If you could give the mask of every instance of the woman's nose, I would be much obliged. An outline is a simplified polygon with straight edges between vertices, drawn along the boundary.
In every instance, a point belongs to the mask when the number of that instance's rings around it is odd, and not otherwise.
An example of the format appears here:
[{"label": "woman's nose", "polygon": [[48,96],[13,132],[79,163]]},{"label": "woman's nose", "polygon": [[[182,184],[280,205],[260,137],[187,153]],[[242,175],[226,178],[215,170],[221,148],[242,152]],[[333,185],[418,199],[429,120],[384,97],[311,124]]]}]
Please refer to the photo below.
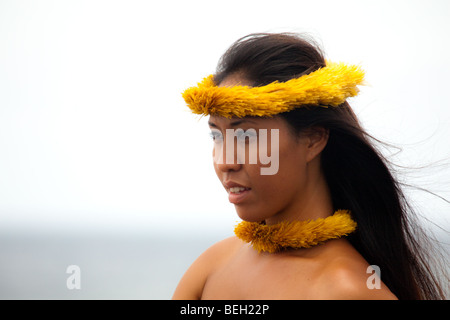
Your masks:
[{"label": "woman's nose", "polygon": [[237,153],[234,144],[227,145],[225,141],[223,143],[215,145],[213,151],[214,164],[217,166],[217,169],[223,172],[234,171],[238,171],[242,166],[241,161],[238,161]]}]

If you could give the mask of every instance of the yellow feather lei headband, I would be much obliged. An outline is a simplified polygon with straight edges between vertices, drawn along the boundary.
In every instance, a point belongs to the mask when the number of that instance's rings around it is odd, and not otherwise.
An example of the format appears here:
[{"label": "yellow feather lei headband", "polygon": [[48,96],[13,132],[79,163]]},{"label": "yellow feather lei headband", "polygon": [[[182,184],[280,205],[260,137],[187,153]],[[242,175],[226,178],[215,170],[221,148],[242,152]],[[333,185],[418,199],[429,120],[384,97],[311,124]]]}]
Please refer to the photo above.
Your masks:
[{"label": "yellow feather lei headband", "polygon": [[331,239],[335,239],[349,234],[355,231],[357,225],[350,215],[350,211],[346,210],[337,210],[334,214],[326,218],[320,218],[315,220],[283,222],[273,225],[266,225],[256,222],[251,222],[243,221],[237,225],[234,231],[237,237],[244,241],[252,244],[253,248],[259,252],[263,251],[271,253],[278,252],[284,249],[291,248],[295,249],[302,248],[308,248]]},{"label": "yellow feather lei headband", "polygon": [[358,66],[341,63],[327,63],[326,67],[321,68],[309,74],[284,82],[277,81],[261,87],[236,86],[230,87],[219,87],[214,83],[213,74],[207,77],[195,87],[187,88],[182,95],[189,108],[196,114],[208,115],[213,114],[229,118],[233,117],[258,116],[272,116],[279,113],[291,111],[295,108],[307,105],[311,106],[334,107],[341,105],[348,97],[356,96],[360,90],[356,86],[363,84],[364,76],[364,71]]}]

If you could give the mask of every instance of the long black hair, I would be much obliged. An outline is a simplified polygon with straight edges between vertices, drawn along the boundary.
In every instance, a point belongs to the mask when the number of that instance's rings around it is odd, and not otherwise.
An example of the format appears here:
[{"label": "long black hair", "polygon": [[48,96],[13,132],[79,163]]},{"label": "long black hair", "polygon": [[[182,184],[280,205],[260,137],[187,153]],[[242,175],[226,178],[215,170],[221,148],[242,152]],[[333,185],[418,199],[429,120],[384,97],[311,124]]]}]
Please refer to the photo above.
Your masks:
[{"label": "long black hair", "polygon": [[[431,253],[423,246],[426,238],[413,214],[413,208],[409,204],[402,190],[402,185],[394,175],[394,169],[392,165],[375,146],[375,142],[381,142],[368,134],[362,127],[349,104],[345,102],[340,107],[310,107],[300,108],[278,115],[286,120],[294,134],[301,134],[305,128],[323,127],[329,130],[329,140],[321,155],[321,165],[330,190],[334,208],[351,210],[352,214],[358,225],[357,231],[349,237],[349,241],[368,262],[379,267],[382,274],[382,280],[399,299],[445,299],[443,291],[430,265]],[[284,34],[251,34],[236,41],[225,53],[219,62],[214,80],[218,84],[230,75],[238,73],[254,86],[262,86],[275,81],[284,82],[316,70],[325,66],[324,53],[313,40],[299,35],[282,33]]]}]

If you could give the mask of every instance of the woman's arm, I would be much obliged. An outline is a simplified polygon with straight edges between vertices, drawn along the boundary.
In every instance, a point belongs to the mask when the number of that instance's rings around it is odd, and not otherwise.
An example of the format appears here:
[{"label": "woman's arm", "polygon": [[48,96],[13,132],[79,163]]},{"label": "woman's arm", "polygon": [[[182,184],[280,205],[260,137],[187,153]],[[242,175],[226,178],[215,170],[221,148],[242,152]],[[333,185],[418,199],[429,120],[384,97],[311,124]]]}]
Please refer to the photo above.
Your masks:
[{"label": "woman's arm", "polygon": [[243,243],[235,237],[230,237],[215,244],[202,253],[187,270],[180,281],[172,297],[173,300],[200,300],[202,296],[204,286],[205,286],[208,276],[227,259],[237,246]]},{"label": "woman's arm", "polygon": [[173,295],[172,299],[177,300],[200,300],[205,283],[209,272],[207,267],[208,265],[207,261],[206,250],[202,255],[198,257],[185,273],[178,284],[176,289]]}]

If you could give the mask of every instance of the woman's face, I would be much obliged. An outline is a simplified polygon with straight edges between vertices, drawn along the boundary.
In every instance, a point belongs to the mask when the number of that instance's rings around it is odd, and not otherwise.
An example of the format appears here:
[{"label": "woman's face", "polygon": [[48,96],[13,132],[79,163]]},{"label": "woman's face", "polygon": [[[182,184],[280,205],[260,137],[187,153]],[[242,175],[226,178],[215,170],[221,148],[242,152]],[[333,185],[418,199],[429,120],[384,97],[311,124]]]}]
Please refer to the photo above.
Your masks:
[{"label": "woman's face", "polygon": [[[301,219],[302,212],[306,210],[318,212],[316,204],[324,202],[320,195],[326,192],[326,183],[321,171],[319,155],[328,141],[328,131],[324,129],[318,129],[306,131],[299,135],[294,134],[286,120],[278,116],[268,118],[260,117],[228,118],[211,115],[208,121],[214,141],[214,148],[213,152],[215,172],[228,193],[229,201],[234,204],[240,218],[247,221],[265,221],[270,224],[285,220]],[[225,78],[219,86],[252,85],[245,78],[237,75]],[[239,133],[238,129],[244,130]],[[309,211],[308,215],[314,214]]]},{"label": "woman's face", "polygon": [[[234,118],[230,119],[212,115],[208,121],[214,141],[214,148],[213,152],[215,172],[228,193],[229,201],[234,204],[237,212],[241,219],[248,221],[260,221],[275,217],[282,219],[286,219],[298,210],[302,204],[303,195],[308,183],[308,163],[311,159],[310,151],[308,147],[309,139],[294,136],[285,120],[281,117],[263,118],[256,117]],[[243,138],[242,132],[247,133],[251,138]],[[241,135],[237,129],[242,129]],[[251,160],[251,154],[255,155]]]}]

